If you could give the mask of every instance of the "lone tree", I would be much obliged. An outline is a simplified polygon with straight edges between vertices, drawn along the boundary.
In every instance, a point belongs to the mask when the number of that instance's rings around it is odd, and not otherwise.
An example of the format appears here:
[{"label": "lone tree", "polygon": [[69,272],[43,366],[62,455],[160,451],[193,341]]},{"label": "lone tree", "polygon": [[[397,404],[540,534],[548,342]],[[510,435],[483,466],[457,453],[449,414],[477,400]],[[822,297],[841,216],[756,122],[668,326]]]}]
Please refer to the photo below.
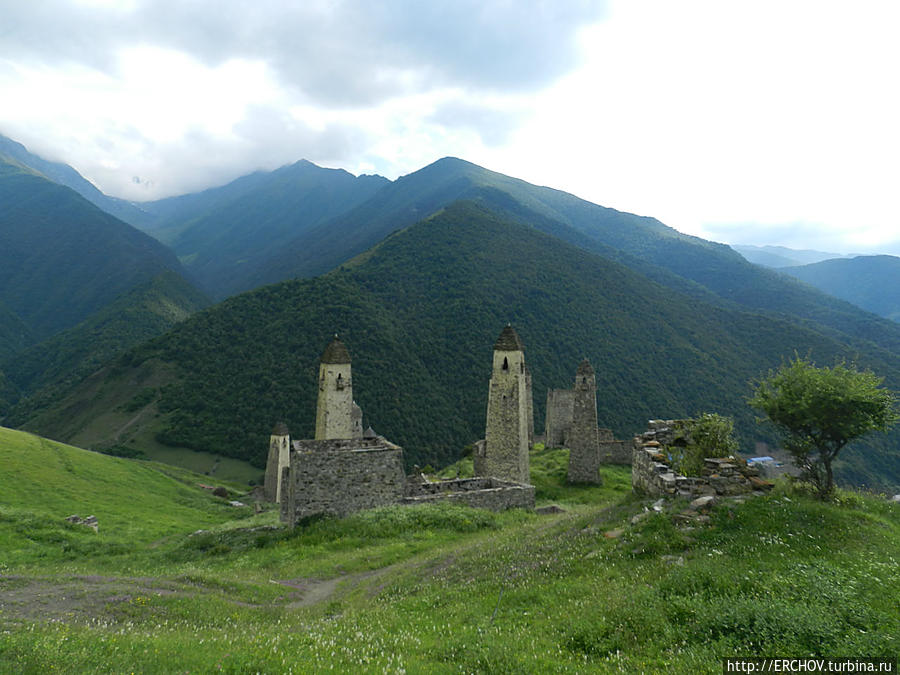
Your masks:
[{"label": "lone tree", "polygon": [[833,489],[832,463],[842,448],[852,441],[872,431],[887,431],[898,419],[895,395],[889,390],[879,387],[884,380],[870,371],[860,371],[841,362],[831,368],[817,368],[810,361],[796,357],[757,383],[749,404],[764,413],[782,435],[785,447],[793,456],[796,463],[815,486],[821,499],[828,499]]}]

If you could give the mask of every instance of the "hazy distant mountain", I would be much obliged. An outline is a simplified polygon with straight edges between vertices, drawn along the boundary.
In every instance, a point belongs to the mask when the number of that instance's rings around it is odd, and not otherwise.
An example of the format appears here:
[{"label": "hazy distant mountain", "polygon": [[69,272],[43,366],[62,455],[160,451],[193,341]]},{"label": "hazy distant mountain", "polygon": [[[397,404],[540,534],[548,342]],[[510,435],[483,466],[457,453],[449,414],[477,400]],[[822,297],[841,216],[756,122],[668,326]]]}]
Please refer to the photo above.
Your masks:
[{"label": "hazy distant mountain", "polygon": [[15,170],[0,160],[6,171],[0,174],[0,300],[33,331],[35,338],[40,339],[76,324],[129,289],[165,270],[181,271],[181,266],[172,252],[157,241],[99,209],[72,190],[37,175]]},{"label": "hazy distant mountain", "polygon": [[162,332],[193,311],[209,303],[182,275],[183,270],[173,252],[156,240],[94,206],[70,188],[51,181],[8,155],[0,155],[0,362],[4,375],[4,401],[11,403],[10,383],[15,384],[21,395],[56,382],[73,382],[120,351]]},{"label": "hazy distant mountain", "polygon": [[[491,347],[500,329],[511,320],[525,343],[527,360],[533,374],[537,425],[541,429],[546,388],[569,386],[578,362],[587,355],[598,370],[600,420],[625,438],[644,427],[649,417],[681,417],[710,409],[735,416],[745,441],[759,434],[753,413],[745,403],[749,382],[796,351],[811,352],[822,362],[860,353],[860,361],[900,385],[900,358],[872,345],[862,353],[809,324],[711,304],[654,283],[634,270],[500,215],[481,200],[450,204],[424,220],[390,236],[363,255],[322,277],[273,285],[232,298],[181,323],[165,335],[130,352],[111,367],[89,379],[56,407],[31,420],[27,427],[53,437],[82,443],[106,429],[119,428],[135,414],[114,411],[121,406],[149,406],[136,424],[152,427],[158,438],[173,445],[202,448],[263,463],[271,424],[283,419],[298,438],[312,434],[315,407],[317,358],[332,334],[338,332],[351,349],[354,372],[354,394],[375,430],[404,445],[408,462],[439,464],[455,458],[461,447],[482,436]],[[866,466],[847,454],[843,478],[870,480]],[[900,481],[900,466],[885,459],[878,481]],[[888,454],[873,450],[865,461],[879,464]],[[148,391],[146,382],[167,382]]]},{"label": "hazy distant mountain", "polygon": [[70,188],[104,211],[132,225],[136,225],[148,217],[140,208],[128,201],[110,197],[104,194],[69,165],[48,161],[28,151],[25,146],[5,136],[0,135],[0,153],[32,169],[52,181]]},{"label": "hazy distant mountain", "polygon": [[783,268],[781,271],[812,285],[829,294],[847,301],[878,315],[900,322],[900,258],[887,255],[861,256],[852,258],[828,260],[804,266]]},{"label": "hazy distant mountain", "polygon": [[872,321],[870,315],[847,303],[815,291],[776,272],[750,263],[728,246],[681,234],[656,220],[596,205],[561,191],[532,185],[455,158],[445,158],[383,187],[371,199],[352,210],[302,233],[270,261],[262,266],[254,286],[287,278],[318,275],[361,253],[391,233],[404,227],[460,198],[474,198],[507,215],[578,246],[614,258],[645,275],[676,290],[708,300],[714,295],[719,303],[730,303],[791,318],[818,321],[852,340],[870,341],[900,353],[900,331],[889,321]]},{"label": "hazy distant mountain", "polygon": [[824,260],[849,257],[843,254],[822,252],[813,250],[797,250],[779,246],[732,245],[731,248],[737,251],[750,262],[769,267],[778,268],[816,263]]},{"label": "hazy distant mountain", "polygon": [[255,285],[247,279],[259,276],[259,268],[279,253],[286,243],[307,230],[367,200],[389,181],[381,176],[354,176],[343,170],[325,169],[306,161],[301,161],[272,172],[257,172],[221,187],[194,194],[143,204],[144,209],[153,214],[153,220],[142,225],[143,229],[171,245],[184,264],[208,291],[219,298],[245,290]]}]

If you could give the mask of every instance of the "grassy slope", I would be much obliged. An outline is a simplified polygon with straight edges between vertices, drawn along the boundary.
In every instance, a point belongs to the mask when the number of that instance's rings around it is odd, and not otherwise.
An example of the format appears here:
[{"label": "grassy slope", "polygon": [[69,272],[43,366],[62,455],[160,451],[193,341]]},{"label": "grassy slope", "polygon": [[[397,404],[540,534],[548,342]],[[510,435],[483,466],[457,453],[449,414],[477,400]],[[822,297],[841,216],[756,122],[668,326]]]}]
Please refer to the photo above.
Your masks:
[{"label": "grassy slope", "polygon": [[[0,463],[3,467],[0,505],[2,509],[4,565],[14,566],[17,560],[33,562],[48,555],[41,547],[62,544],[63,552],[55,551],[49,557],[66,557],[66,543],[85,544],[84,530],[59,523],[70,514],[98,516],[101,537],[95,539],[97,552],[124,550],[134,545],[146,545],[161,537],[223,522],[234,516],[234,510],[195,485],[196,480],[209,480],[172,467],[110,457],[52,441],[23,432],[0,427]],[[33,527],[35,536],[20,536]]]},{"label": "grassy slope", "polygon": [[[605,468],[603,488],[569,488],[564,485],[565,451],[537,451],[531,461],[540,504],[549,496],[568,512],[546,516],[515,512],[500,514],[446,507],[380,509],[341,520],[314,520],[292,531],[257,528],[272,519],[269,513],[226,524],[227,509],[146,467],[95,455],[96,465],[70,447],[40,451],[46,442],[5,431],[0,448],[12,442],[19,448],[17,474],[27,477],[51,466],[52,492],[36,480],[9,493],[10,475],[4,471],[0,536],[10,551],[0,582],[0,668],[25,673],[64,672],[399,672],[720,672],[722,656],[772,654],[795,656],[897,655],[900,650],[900,505],[844,492],[839,506],[784,493],[717,507],[708,526],[679,531],[669,514],[652,514],[631,525],[647,503],[630,496],[628,469]],[[129,480],[130,493],[111,502],[121,516],[101,515],[99,534],[61,524],[59,516],[77,508],[63,496],[82,479],[80,490],[92,494],[115,466],[119,474],[103,490]],[[125,521],[132,517],[130,544],[103,545]],[[40,591],[41,612],[32,615],[23,600]],[[46,500],[39,510],[55,517],[29,519],[21,515]],[[189,537],[197,526],[211,531]]]}]

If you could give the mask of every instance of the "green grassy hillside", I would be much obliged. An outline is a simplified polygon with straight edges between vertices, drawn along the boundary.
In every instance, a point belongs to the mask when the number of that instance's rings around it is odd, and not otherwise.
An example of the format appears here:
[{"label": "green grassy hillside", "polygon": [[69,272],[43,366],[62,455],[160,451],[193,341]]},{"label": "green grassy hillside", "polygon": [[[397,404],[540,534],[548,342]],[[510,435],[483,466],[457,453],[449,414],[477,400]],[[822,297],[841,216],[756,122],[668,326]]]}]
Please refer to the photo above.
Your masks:
[{"label": "green grassy hillside", "polygon": [[[23,432],[0,427],[0,463],[3,467],[0,493],[1,547],[4,552],[3,564],[8,568],[20,561],[35,562],[48,555],[45,549],[53,545],[60,547],[51,557],[61,561],[76,560],[82,545],[95,554],[111,553],[138,545],[148,545],[161,537],[226,522],[238,513],[246,515],[249,509],[239,511],[197,486],[197,481],[210,482],[209,478],[169,466],[111,457],[55,442]],[[67,525],[63,519],[72,514],[98,516],[101,537],[87,538],[85,529]]]},{"label": "green grassy hillside", "polygon": [[[502,326],[511,320],[524,341],[534,383],[537,428],[541,430],[547,388],[570,387],[576,365],[587,355],[597,371],[600,420],[624,438],[645,428],[647,418],[689,416],[708,409],[735,416],[748,452],[760,431],[746,402],[750,381],[798,350],[826,363],[855,352],[823,334],[782,321],[702,303],[658,285],[616,263],[504,218],[475,203],[461,203],[393,236],[359,259],[322,278],[279,284],[233,298],[182,323],[166,335],[133,351],[27,426],[49,436],[84,444],[102,443],[102,428],[117,429],[135,414],[109,412],[121,407],[148,408],[140,422],[157,430],[160,441],[246,459],[263,466],[269,431],[277,420],[286,421],[295,437],[310,437],[314,429],[317,359],[331,335],[338,331],[353,355],[354,394],[375,429],[405,447],[409,463],[440,465],[454,460],[461,447],[483,436],[491,347]],[[897,358],[873,348],[863,363],[900,384]],[[900,482],[895,463],[885,460],[887,471],[879,479]]]},{"label": "green grassy hillside", "polygon": [[[603,468],[603,488],[569,488],[564,483],[566,451],[539,450],[532,454],[532,480],[538,487],[538,505],[554,502],[563,509],[549,515],[520,512],[497,514],[460,507],[387,507],[341,519],[312,520],[289,532],[277,525],[272,511],[252,517],[145,465],[93,455],[14,432],[0,431],[4,465],[13,461],[17,477],[0,472],[0,538],[4,550],[0,592],[0,671],[22,673],[73,672],[378,672],[631,672],[716,673],[725,656],[898,656],[900,629],[900,506],[876,497],[840,492],[839,503],[823,504],[781,487],[767,497],[715,504],[707,522],[683,520],[684,503],[669,503],[660,514],[649,509],[651,500],[633,498],[627,468]],[[61,522],[64,515],[86,508],[101,514],[99,533]]]}]

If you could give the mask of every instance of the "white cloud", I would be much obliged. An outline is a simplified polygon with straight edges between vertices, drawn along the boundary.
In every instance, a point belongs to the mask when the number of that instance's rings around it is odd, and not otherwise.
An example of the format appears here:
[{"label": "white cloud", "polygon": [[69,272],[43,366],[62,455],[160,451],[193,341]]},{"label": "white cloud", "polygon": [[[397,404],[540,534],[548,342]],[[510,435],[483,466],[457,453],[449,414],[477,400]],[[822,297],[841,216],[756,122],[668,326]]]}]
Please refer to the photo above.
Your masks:
[{"label": "white cloud", "polygon": [[0,107],[0,130],[46,156],[71,163],[106,191],[119,196],[150,198],[206,187],[251,171],[305,158],[324,165],[397,177],[448,154],[463,157],[492,169],[572,192],[597,203],[656,217],[681,230],[717,239],[847,250],[899,250],[900,223],[892,194],[900,180],[900,99],[893,70],[900,59],[900,4],[871,0],[848,4],[829,1],[616,0],[610,3],[491,0],[340,2],[150,0],[47,0],[4,7],[6,30],[0,38],[0,90],[9,104]]}]

